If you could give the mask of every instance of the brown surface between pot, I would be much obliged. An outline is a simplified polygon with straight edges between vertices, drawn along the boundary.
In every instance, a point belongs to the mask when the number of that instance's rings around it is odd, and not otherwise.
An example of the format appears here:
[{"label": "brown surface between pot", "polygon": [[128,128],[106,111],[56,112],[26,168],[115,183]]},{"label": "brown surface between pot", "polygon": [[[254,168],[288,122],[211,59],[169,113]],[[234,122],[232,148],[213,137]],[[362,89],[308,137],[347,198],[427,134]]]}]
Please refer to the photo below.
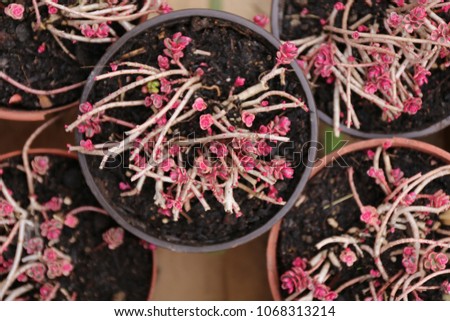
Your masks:
[{"label": "brown surface between pot", "polygon": [[[389,138],[394,136],[408,138],[418,138],[434,134],[450,126],[450,116],[448,116],[423,129],[404,132],[395,132],[387,134],[383,133],[376,133],[368,132],[354,128],[349,128],[340,122],[339,127],[340,131],[346,134],[356,137],[364,139]],[[281,39],[283,13],[283,9],[287,0],[272,0],[271,11],[271,32],[277,39]],[[320,119],[330,126],[333,126],[333,118],[319,108],[317,108],[317,113]]]},{"label": "brown surface between pot", "polygon": [[[49,154],[57,156],[70,158],[77,160],[78,158],[76,154],[72,154],[60,149],[50,148],[38,148],[34,149],[30,149],[28,153],[29,155],[44,154]],[[154,292],[156,282],[157,272],[157,264],[155,251],[153,249],[152,254],[152,262],[151,281],[147,298],[147,300],[151,300]],[[0,162],[10,158],[18,156],[22,154],[22,151],[14,151],[1,155],[0,156]]]},{"label": "brown surface between pot", "polygon": [[[286,206],[272,213],[270,217],[258,226],[248,230],[246,234],[242,234],[214,243],[193,245],[185,243],[180,244],[151,235],[137,224],[132,225],[114,204],[109,203],[107,196],[100,185],[96,182],[98,175],[94,176],[94,171],[89,164],[89,158],[81,154],[79,157],[82,169],[88,184],[94,194],[102,205],[121,226],[141,238],[156,245],[168,248],[175,251],[190,252],[203,252],[218,251],[235,247],[249,241],[267,231],[278,220],[282,217],[293,204],[293,201],[300,192],[306,182],[310,170],[308,165],[298,180],[298,185],[292,187],[293,192]],[[97,65],[92,75],[98,75],[107,63],[121,48],[127,41],[149,29],[150,31],[162,25],[171,26],[177,19],[184,19],[184,24],[189,19],[203,17],[210,19],[217,19],[238,25],[240,29],[249,29],[261,43],[275,52],[280,43],[266,32],[249,21],[233,15],[213,10],[198,10],[191,10],[177,11],[170,14],[155,18],[134,29],[115,43]],[[306,81],[296,65],[291,65],[299,79],[297,83],[302,89],[311,113],[304,118],[312,130],[306,130],[312,142],[310,147],[315,148],[315,141],[317,140],[315,107],[313,99]],[[91,81],[85,87],[81,101],[87,101],[95,82]],[[84,138],[80,135],[77,135],[77,142]]]},{"label": "brown surface between pot", "polygon": [[[278,237],[281,225],[281,220],[271,229],[267,246],[266,254],[267,260],[267,267],[268,279],[273,299],[281,302],[282,298],[280,291],[278,269],[277,264],[277,247]],[[311,173],[310,180],[319,172],[328,164],[342,156],[354,152],[373,148],[382,145],[386,139],[371,139],[373,140],[363,141],[346,146],[341,149],[330,154],[321,159],[315,164]],[[403,138],[392,138],[392,147],[406,148],[429,154],[450,164],[450,153],[447,152],[435,146],[419,141]]]}]

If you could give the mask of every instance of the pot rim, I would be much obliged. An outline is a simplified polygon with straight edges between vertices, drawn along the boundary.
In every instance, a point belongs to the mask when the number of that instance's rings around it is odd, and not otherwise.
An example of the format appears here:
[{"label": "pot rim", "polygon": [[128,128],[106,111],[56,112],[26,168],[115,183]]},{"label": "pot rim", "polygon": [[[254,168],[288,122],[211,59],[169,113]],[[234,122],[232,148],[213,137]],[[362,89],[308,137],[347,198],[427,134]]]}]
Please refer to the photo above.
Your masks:
[{"label": "pot rim", "polygon": [[[70,158],[75,160],[78,159],[77,155],[73,154],[61,149],[55,148],[34,148],[29,150],[28,154],[30,155],[43,154],[47,154]],[[151,300],[155,289],[155,280],[156,282],[157,272],[156,255],[155,250],[152,250],[152,268],[150,286],[148,293],[147,300]],[[13,157],[20,156],[23,152],[20,150],[10,152],[6,153],[0,155],[0,162]]]},{"label": "pot rim", "polygon": [[[266,265],[271,293],[274,300],[278,301],[282,300],[279,284],[279,276],[277,264],[277,243],[282,221],[279,221],[271,230],[269,236],[266,252]],[[311,173],[310,180],[325,167],[336,159],[347,154],[380,146],[387,140],[383,138],[379,138],[355,143],[345,146],[341,149],[333,152],[320,159],[315,165]],[[405,148],[429,154],[450,164],[450,153],[433,145],[423,142],[399,137],[391,138],[392,142],[392,148]]]},{"label": "pot rim", "polygon": [[0,105],[0,120],[23,121],[42,121],[46,119],[49,115],[61,112],[74,107],[78,105],[78,101],[77,101],[61,106],[53,107],[48,109],[32,110],[29,111],[25,110],[19,110],[6,107]]},{"label": "pot rim", "polygon": [[[386,133],[374,133],[365,131],[360,129],[349,128],[340,122],[339,126],[340,131],[346,134],[363,139],[390,138],[394,137],[413,138],[418,138],[434,134],[450,126],[450,115],[423,129],[413,131]],[[286,0],[272,0],[271,11],[271,33],[278,39],[280,39],[281,33],[281,22],[283,18],[283,11],[279,10]],[[333,126],[333,119],[327,114],[319,109],[317,109],[318,118],[330,126]]]},{"label": "pot rim", "polygon": [[[236,247],[250,241],[266,232],[279,220],[286,214],[303,189],[311,172],[313,163],[310,159],[315,157],[317,150],[318,124],[314,99],[308,84],[300,69],[297,64],[291,63],[304,92],[309,110],[309,118],[311,127],[310,138],[310,144],[308,161],[303,174],[293,193],[285,206],[281,207],[275,215],[263,225],[255,230],[245,235],[230,241],[215,244],[194,246],[190,245],[184,245],[173,243],[151,236],[128,223],[116,210],[108,201],[95,183],[93,176],[88,168],[85,155],[79,153],[79,159],[83,174],[92,192],[99,202],[118,223],[127,230],[138,237],[159,247],[166,248],[173,251],[182,252],[211,252],[220,251]],[[189,9],[176,11],[171,13],[153,18],[138,26],[123,36],[111,46],[100,60],[90,75],[83,91],[81,99],[81,103],[86,101],[95,81],[95,78],[113,55],[130,39],[150,28],[166,23],[170,23],[179,19],[199,16],[219,19],[228,21],[239,25],[250,30],[270,44],[277,48],[280,46],[280,42],[269,33],[252,22],[239,16],[229,13],[221,11],[206,9]],[[81,134],[75,133],[77,144],[82,138]]]}]

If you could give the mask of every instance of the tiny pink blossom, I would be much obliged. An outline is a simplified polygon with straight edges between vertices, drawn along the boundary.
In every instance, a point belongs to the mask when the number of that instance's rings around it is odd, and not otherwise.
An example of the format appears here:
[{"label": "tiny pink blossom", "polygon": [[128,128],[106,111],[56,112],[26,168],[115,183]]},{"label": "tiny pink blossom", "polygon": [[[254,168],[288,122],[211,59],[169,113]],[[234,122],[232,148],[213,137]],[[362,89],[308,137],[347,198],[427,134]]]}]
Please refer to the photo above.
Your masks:
[{"label": "tiny pink blossom", "polygon": [[338,2],[334,4],[334,8],[338,11],[341,11],[345,9],[345,5],[341,2]]},{"label": "tiny pink blossom", "polygon": [[427,16],[426,8],[422,6],[418,6],[411,10],[409,14],[405,15],[403,20],[405,29],[408,33],[412,33],[415,30],[419,29],[424,23]]},{"label": "tiny pink blossom", "polygon": [[168,70],[170,67],[169,59],[167,57],[160,55],[159,55],[157,59],[158,59],[158,66],[163,70]]},{"label": "tiny pink blossom", "polygon": [[45,175],[47,172],[50,166],[49,165],[49,158],[45,156],[37,156],[32,160],[31,165],[32,168],[34,173],[41,175]]},{"label": "tiny pink blossom", "polygon": [[440,271],[445,269],[448,262],[448,258],[446,254],[444,253],[440,253],[432,251],[428,254],[424,260],[424,268],[430,270],[434,272]]},{"label": "tiny pink blossom", "polygon": [[357,259],[356,254],[348,247],[341,252],[341,253],[339,257],[341,261],[347,265],[349,267],[353,266]]},{"label": "tiny pink blossom", "polygon": [[113,250],[119,247],[123,242],[124,235],[124,231],[123,229],[119,227],[120,228],[111,228],[102,235],[103,239],[108,246],[109,250]]},{"label": "tiny pink blossom", "polygon": [[151,100],[154,107],[158,109],[162,107],[163,105],[163,96],[162,96],[158,94],[152,94],[150,97]]},{"label": "tiny pink blossom", "polygon": [[[48,13],[51,15],[53,15],[57,13],[58,11],[58,9],[56,7],[52,6],[49,5],[48,8]],[[53,2],[55,2],[54,0]]]},{"label": "tiny pink blossom", "polygon": [[417,195],[415,192],[412,192],[408,194],[403,198],[402,203],[408,206],[412,205],[415,202]]},{"label": "tiny pink blossom", "polygon": [[73,270],[73,266],[69,261],[64,260],[61,264],[62,275],[67,276],[71,275],[70,274]]},{"label": "tiny pink blossom", "polygon": [[307,260],[303,258],[299,257],[297,257],[293,260],[292,265],[295,267],[299,267],[304,270],[306,269],[307,265]]},{"label": "tiny pink blossom", "polygon": [[450,203],[450,197],[441,189],[434,193],[432,197],[430,198],[430,202],[429,206],[436,208],[439,208]]},{"label": "tiny pink blossom", "polygon": [[317,53],[314,60],[315,71],[313,72],[317,75],[321,75],[324,79],[330,77],[332,72],[332,68],[334,65],[333,53],[332,46],[329,44],[322,44]]},{"label": "tiny pink blossom", "polygon": [[85,113],[89,112],[93,110],[93,108],[92,104],[88,102],[83,102],[85,103],[80,104],[79,109],[81,113]]},{"label": "tiny pink blossom", "polygon": [[414,248],[415,247],[408,246],[403,249],[403,254],[402,265],[404,266],[406,273],[410,274],[410,275],[414,274],[417,270],[417,259],[416,252]]},{"label": "tiny pink blossom", "polygon": [[175,167],[175,161],[171,158],[167,158],[160,164],[160,168],[165,172],[166,172],[170,171],[172,167]]},{"label": "tiny pink blossom", "polygon": [[163,2],[160,6],[158,10],[160,14],[165,14],[169,13],[173,11],[173,9],[167,2]]},{"label": "tiny pink blossom", "polygon": [[307,15],[309,14],[309,10],[307,8],[303,8],[300,12],[300,16],[302,16],[302,17]]},{"label": "tiny pink blossom", "polygon": [[4,218],[11,217],[13,213],[14,209],[12,205],[6,201],[1,199],[0,200],[0,218]]},{"label": "tiny pink blossom", "polygon": [[44,41],[38,48],[37,52],[40,54],[44,53],[46,50],[46,44]]},{"label": "tiny pink blossom", "polygon": [[366,152],[369,159],[369,160],[373,160],[374,156],[375,156],[375,152],[374,151],[369,149],[370,150],[366,150],[368,151]]},{"label": "tiny pink blossom", "polygon": [[393,177],[394,181],[393,185],[398,186],[400,184],[404,176],[403,170],[402,172],[400,168],[396,168],[391,170],[391,176]]},{"label": "tiny pink blossom", "polygon": [[283,136],[285,136],[289,133],[290,129],[291,122],[288,117],[284,116],[280,117],[279,116],[275,116],[275,118],[269,125],[273,131],[274,132],[279,134]]},{"label": "tiny pink blossom", "polygon": [[354,31],[351,36],[352,36],[352,38],[356,40],[359,39],[360,35],[358,31]]},{"label": "tiny pink blossom", "polygon": [[378,77],[377,81],[377,85],[378,89],[384,92],[387,92],[392,89],[392,86],[393,82],[388,72],[384,73]]},{"label": "tiny pink blossom", "polygon": [[207,109],[207,105],[204,100],[204,99],[200,97],[198,98],[197,98],[192,106],[194,110],[196,110],[200,112],[206,109]]},{"label": "tiny pink blossom", "polygon": [[126,191],[131,189],[131,187],[128,183],[124,182],[120,182],[119,185],[119,189],[122,191]]},{"label": "tiny pink blossom", "polygon": [[444,281],[441,285],[441,289],[444,294],[450,294],[450,281],[448,280]]},{"label": "tiny pink blossom", "polygon": [[110,63],[110,65],[109,65],[112,71],[114,72],[118,70],[118,64],[114,63]]},{"label": "tiny pink blossom", "polygon": [[375,208],[371,206],[366,206],[362,208],[361,207],[361,212],[360,219],[365,223],[372,226],[379,226],[380,222],[379,218],[379,214]]},{"label": "tiny pink blossom", "polygon": [[420,65],[416,65],[415,68],[415,73],[413,77],[418,86],[422,86],[424,84],[428,83],[428,81],[427,77],[431,75],[431,72]]},{"label": "tiny pink blossom", "polygon": [[368,27],[364,25],[359,25],[361,26],[358,26],[357,30],[360,32],[365,32],[369,31],[369,28]]},{"label": "tiny pink blossom", "polygon": [[89,38],[94,38],[96,34],[96,32],[92,27],[91,25],[87,24],[82,24],[80,27],[81,34],[86,37]]},{"label": "tiny pink blossom", "polygon": [[42,223],[40,226],[41,232],[42,237],[46,237],[50,240],[55,240],[59,239],[63,226],[63,224],[59,221],[55,219],[52,219]]},{"label": "tiny pink blossom", "polygon": [[375,278],[377,278],[381,276],[381,274],[378,270],[372,269],[370,271],[370,275]]},{"label": "tiny pink blossom", "polygon": [[45,283],[40,287],[39,292],[41,300],[44,301],[48,300],[54,289],[54,287],[53,285],[49,283]]},{"label": "tiny pink blossom", "polygon": [[43,250],[44,244],[42,238],[38,237],[34,237],[25,242],[24,247],[28,255],[29,254],[34,254]]},{"label": "tiny pink blossom", "polygon": [[245,82],[245,78],[239,77],[239,76],[235,79],[234,86],[235,88],[244,86]]},{"label": "tiny pink blossom", "polygon": [[414,115],[421,109],[422,105],[422,99],[417,97],[416,98],[412,97],[411,97],[404,102],[404,112],[405,112],[411,115]]},{"label": "tiny pink blossom", "polygon": [[45,262],[56,262],[58,259],[58,253],[52,248],[49,248],[45,249],[42,257]]},{"label": "tiny pink blossom", "polygon": [[107,23],[102,23],[97,26],[99,27],[96,27],[96,36],[99,38],[104,38],[108,37],[110,30],[109,25],[108,27]]},{"label": "tiny pink blossom", "polygon": [[245,111],[241,113],[242,120],[249,129],[253,125],[253,121],[255,120],[255,115],[251,113],[245,112]]},{"label": "tiny pink blossom", "polygon": [[253,22],[259,26],[263,28],[267,27],[266,26],[269,22],[269,18],[264,14],[258,14],[253,17]]},{"label": "tiny pink blossom", "polygon": [[74,215],[68,215],[65,217],[64,224],[65,225],[71,228],[75,228],[79,223],[79,222],[78,218]]},{"label": "tiny pink blossom", "polygon": [[60,210],[62,206],[63,201],[61,198],[57,197],[52,197],[49,201],[44,204],[44,208],[47,210],[50,210],[56,212]]},{"label": "tiny pink blossom", "polygon": [[95,150],[95,149],[94,145],[90,139],[86,139],[88,140],[81,140],[80,142],[80,146],[86,151],[91,151]]},{"label": "tiny pink blossom", "polygon": [[294,43],[287,41],[280,46],[279,50],[276,54],[277,58],[276,59],[278,65],[287,64],[289,64],[296,58],[298,49],[295,45]]},{"label": "tiny pink blossom", "polygon": [[33,266],[26,271],[26,275],[37,282],[41,282],[44,280],[45,276],[45,272],[46,268],[44,264],[40,263],[37,263],[37,264]]},{"label": "tiny pink blossom", "polygon": [[206,130],[210,128],[214,122],[211,114],[205,114],[200,116],[200,126],[202,130]]},{"label": "tiny pink blossom", "polygon": [[393,28],[396,28],[400,26],[403,19],[403,17],[395,12],[391,12],[388,17],[387,20],[388,25]]},{"label": "tiny pink blossom", "polygon": [[23,18],[24,10],[25,10],[23,5],[16,3],[10,3],[4,10],[5,14],[11,17],[12,19],[17,20],[22,20]]},{"label": "tiny pink blossom", "polygon": [[391,139],[388,139],[384,141],[382,145],[383,149],[386,150],[390,148],[391,146],[392,148],[393,142]]}]

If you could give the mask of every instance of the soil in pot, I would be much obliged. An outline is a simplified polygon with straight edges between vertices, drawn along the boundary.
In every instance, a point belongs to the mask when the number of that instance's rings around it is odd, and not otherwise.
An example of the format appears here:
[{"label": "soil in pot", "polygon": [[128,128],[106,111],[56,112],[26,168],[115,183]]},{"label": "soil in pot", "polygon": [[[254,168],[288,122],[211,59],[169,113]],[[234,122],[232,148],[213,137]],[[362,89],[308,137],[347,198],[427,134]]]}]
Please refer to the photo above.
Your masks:
[{"label": "soil in pot", "polygon": [[[53,19],[48,7],[44,2],[40,2],[40,13],[43,24],[42,28],[35,31],[36,18],[31,0],[0,2],[0,23],[2,27],[0,33],[0,70],[14,80],[33,89],[47,91],[74,85],[85,80],[110,43],[90,43],[72,40],[61,37],[55,38],[48,29],[48,24],[63,32],[77,36],[82,36],[78,27],[69,27],[64,24],[69,21],[61,18],[53,23],[48,22]],[[82,83],[76,88],[56,95],[32,94],[21,90],[4,80],[0,80],[0,105],[19,110],[36,110],[47,109],[68,104],[78,100],[81,94]],[[25,9],[22,19],[14,19],[3,11],[12,3],[23,5]],[[118,37],[126,31],[120,24],[114,22],[108,26],[114,29]],[[62,0],[57,3],[68,7],[74,7],[76,1],[70,0]],[[90,0],[86,3],[93,4],[100,2],[96,0]],[[57,11],[52,15],[59,15],[62,11],[52,8]],[[97,37],[92,36],[91,40]]]},{"label": "soil in pot", "polygon": [[[276,252],[277,268],[280,276],[292,268],[294,260],[299,257],[310,260],[320,252],[315,245],[331,236],[340,237],[355,229],[360,230],[360,238],[368,237],[366,246],[372,247],[373,243],[366,224],[361,219],[361,211],[352,196],[347,169],[336,164],[325,167],[309,181],[303,195],[305,196],[303,203],[293,208],[285,217],[281,223]],[[373,275],[373,284],[376,294],[388,283],[383,282],[371,256],[364,251],[364,257],[359,256],[350,268],[342,261],[340,256],[342,245],[332,244],[325,247],[337,253],[336,260],[342,265],[341,270],[332,264],[325,283],[334,292],[348,281],[364,275]],[[367,173],[373,165],[373,161],[368,158],[366,151],[357,151],[344,156],[338,162],[354,168],[354,182],[363,204],[368,205],[382,204],[386,195]],[[424,153],[402,148],[388,148],[393,168],[401,168],[406,179],[418,173],[426,173],[443,165],[442,161]],[[402,261],[402,247],[398,247],[396,255],[389,251],[385,252],[381,257],[384,266],[392,281],[387,291],[381,291],[378,300],[388,300],[392,288],[399,279],[398,273],[405,270]],[[338,293],[337,300],[360,300],[373,299],[372,292],[368,291],[368,278],[346,288]],[[448,275],[441,275],[424,284],[436,287],[433,291],[417,291],[417,298],[410,294],[409,299],[442,300],[443,293],[440,285],[448,279]],[[425,239],[432,240],[442,239],[442,235],[437,232],[437,223],[445,233],[449,233],[450,227],[441,225],[436,214],[429,214],[428,233]],[[447,194],[450,190],[450,178],[446,176],[433,181],[423,190],[422,194],[432,194],[441,189]],[[392,229],[387,237],[389,241],[409,237],[411,233],[410,229],[403,230],[399,227]],[[286,289],[279,288],[282,298],[287,299],[291,293]],[[427,204],[420,200],[413,205]],[[386,253],[392,254],[395,258],[391,260]],[[411,275],[404,273],[401,277]]]},{"label": "soil in pot", "polygon": [[[152,279],[152,252],[144,248],[141,241],[126,231],[122,243],[112,250],[104,239],[105,232],[121,230],[114,221],[99,208],[95,199],[87,190],[85,183],[80,179],[81,173],[77,160],[61,156],[37,154],[30,157],[30,162],[41,156],[48,157],[50,167],[45,175],[39,176],[43,183],[35,182],[37,201],[45,207],[49,222],[65,222],[57,239],[49,240],[41,235],[44,219],[39,212],[32,220],[37,228],[26,228],[25,242],[28,253],[24,252],[22,257],[37,255],[32,249],[38,239],[43,240],[46,250],[41,251],[43,256],[37,261],[31,260],[27,262],[42,262],[36,266],[23,272],[9,288],[11,290],[26,286],[31,287],[15,299],[34,300],[147,300]],[[22,169],[22,158],[17,156],[1,162],[3,173],[1,177],[9,189],[13,192],[12,196],[24,209],[29,205],[26,178]],[[15,256],[16,243],[12,243],[0,256],[1,262],[0,280],[5,281]],[[94,208],[74,215],[70,224],[67,214],[75,209],[88,206]],[[56,252],[48,251],[50,248],[58,252],[56,260],[51,258]],[[72,228],[73,218],[78,219],[78,224]],[[7,204],[2,194],[0,200],[3,205]],[[13,226],[3,225],[2,230],[9,229]],[[62,276],[58,273],[61,268],[65,269]],[[69,261],[72,267],[65,265]],[[10,295],[9,290],[4,298]],[[63,265],[58,267],[58,261]],[[8,218],[2,215],[3,220]]]},{"label": "soil in pot", "polygon": [[[422,103],[422,108],[416,114],[402,113],[400,117],[392,121],[382,121],[383,110],[359,95],[352,93],[351,101],[361,125],[361,131],[369,133],[392,134],[423,130],[450,116],[450,74],[445,63],[449,58],[438,58],[430,70],[432,74],[428,78],[428,82],[420,86]],[[320,36],[324,31],[323,19],[328,19],[334,8],[336,1],[324,0],[313,1],[291,0],[280,0],[279,9],[282,13],[278,29],[282,40],[288,40],[303,39],[310,36]],[[370,14],[372,18],[362,25],[368,27],[376,23],[380,29],[375,33],[382,34],[387,34],[384,26],[391,1],[372,1],[372,5],[368,5],[367,1],[354,1],[349,14],[348,27]],[[333,102],[334,82],[313,74],[316,91],[315,96],[317,108],[333,119],[333,113],[334,107]],[[346,125],[347,115],[347,109],[341,95],[341,108],[340,123]],[[437,10],[437,15],[448,22],[450,18],[450,11]],[[343,11],[338,11],[334,26],[341,28],[342,24]],[[358,63],[362,63],[357,51],[353,50],[353,55]],[[410,68],[406,70],[412,77],[415,73],[414,68]],[[354,28],[353,31],[371,32],[370,30]],[[404,17],[409,11],[401,12]],[[365,81],[365,74],[361,75]],[[345,49],[345,43],[341,49]]]},{"label": "soil in pot", "polygon": [[[145,47],[145,53],[134,57],[131,61],[146,64],[158,68],[156,62],[165,48],[164,40],[179,32],[192,40],[185,50],[181,62],[191,74],[195,74],[199,67],[203,70],[202,86],[187,105],[191,106],[197,98],[202,98],[207,106],[203,113],[214,113],[215,108],[224,109],[221,103],[233,89],[236,94],[257,83],[261,74],[270,71],[274,65],[276,48],[254,32],[224,20],[206,17],[186,17],[177,21],[156,26],[128,40],[110,61],[120,62],[122,56]],[[123,181],[134,187],[129,178],[135,174],[128,169],[129,165],[130,152],[126,150],[117,162],[108,164],[108,169],[99,169],[101,157],[86,156],[89,171],[94,176],[94,181],[107,201],[132,226],[155,238],[171,243],[194,246],[210,245],[227,242],[243,236],[261,227],[281,209],[280,205],[272,204],[254,197],[249,200],[248,193],[237,188],[233,191],[235,199],[240,208],[242,216],[225,213],[224,207],[209,190],[203,194],[211,209],[206,212],[201,202],[193,200],[190,209],[182,212],[179,220],[175,223],[167,212],[155,205],[155,180],[147,179],[142,189],[141,195],[129,197],[121,197],[122,191],[117,188]],[[296,170],[291,179],[280,180],[276,185],[278,196],[286,200],[290,197],[305,170],[300,161],[300,151],[306,151],[311,134],[310,115],[300,108],[287,108],[278,112],[257,114],[252,126],[256,129],[274,119],[275,115],[289,119],[291,129],[287,135],[294,144],[273,144],[269,157],[277,155],[287,159]],[[114,123],[102,123],[101,133],[96,134],[92,139],[94,145],[124,137],[124,132],[148,119],[156,109],[140,106],[107,110],[106,115],[129,123],[131,127],[121,126]],[[304,92],[293,70],[286,70],[286,84],[281,84],[278,78],[270,80],[270,90],[281,90],[300,98],[304,98]],[[184,137],[205,137],[205,131],[200,128],[198,115],[171,128],[171,132]],[[97,82],[88,99],[92,103],[126,83],[126,77]],[[232,127],[243,128],[239,107],[225,113]],[[187,152],[188,168],[192,167],[196,147]],[[139,91],[131,94],[133,99],[144,99],[146,95]],[[245,79],[245,86],[236,88],[235,81],[239,77]],[[271,105],[278,101],[278,97],[269,97],[267,102]],[[231,146],[232,139],[217,141]],[[167,121],[174,112],[170,111],[167,114]],[[119,165],[122,160],[126,166]]]}]

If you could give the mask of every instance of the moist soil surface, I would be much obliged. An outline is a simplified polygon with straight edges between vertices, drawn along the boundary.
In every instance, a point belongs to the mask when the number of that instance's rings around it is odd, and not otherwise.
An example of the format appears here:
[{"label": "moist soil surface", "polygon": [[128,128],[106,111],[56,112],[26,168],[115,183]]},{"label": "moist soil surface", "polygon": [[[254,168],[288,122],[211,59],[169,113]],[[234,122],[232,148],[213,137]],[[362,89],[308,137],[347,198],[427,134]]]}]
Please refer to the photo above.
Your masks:
[{"label": "moist soil surface", "polygon": [[[365,151],[359,151],[344,156],[330,167],[326,167],[322,170],[309,181],[303,193],[306,197],[305,201],[298,207],[294,207],[285,217],[282,221],[277,246],[277,264],[279,276],[291,268],[293,260],[297,257],[310,259],[318,253],[315,246],[319,241],[332,236],[341,235],[351,227],[364,229],[365,225],[360,219],[360,210],[352,197],[333,206],[334,202],[352,193],[348,181],[347,168],[337,164],[354,167],[354,182],[363,204],[377,207],[377,204],[381,204],[385,196],[383,192],[366,173],[373,164],[373,161],[368,159]],[[389,148],[388,152],[391,158],[392,168],[401,168],[407,178],[420,172],[424,174],[431,170],[443,165],[443,162],[427,154],[402,148]],[[340,274],[334,266],[331,271],[331,277],[326,284],[330,286],[332,290],[349,280],[367,273],[374,268],[372,260],[359,258],[351,268],[344,268]],[[368,296],[360,293],[367,286],[359,284],[348,288],[339,294],[338,300],[360,300]],[[434,181],[422,191],[426,194],[432,194],[440,189],[448,193],[450,189],[450,178],[447,176]],[[393,275],[404,269],[400,260],[396,263],[390,262],[384,265],[389,275]],[[423,300],[441,300],[442,296],[439,291],[428,291],[419,295]],[[446,279],[445,276],[436,278],[425,285],[439,285]],[[339,223],[339,229],[332,228],[327,220],[332,218]],[[288,298],[288,293],[280,288],[282,298]],[[432,231],[426,239],[435,239]],[[380,168],[384,165],[381,159]],[[387,263],[387,258],[382,260]]]},{"label": "moist soil surface", "polygon": [[[0,69],[13,79],[33,89],[48,90],[59,88],[77,83],[85,80],[108,46],[108,44],[90,44],[82,42],[74,43],[70,40],[60,39],[64,45],[75,57],[76,61],[69,57],[57,43],[50,32],[43,30],[34,31],[32,26],[35,22],[35,16],[32,11],[33,6],[31,0],[20,0],[15,2],[25,5],[24,19],[20,20],[15,20],[5,14],[4,9],[10,2],[0,4]],[[28,94],[0,79],[0,105],[19,110],[37,110],[65,105],[78,100],[81,94],[82,88],[72,90],[66,93],[46,97],[44,105],[37,95]],[[9,104],[9,98],[15,94],[20,94],[23,102],[16,104]],[[43,22],[48,16],[47,6],[42,6],[40,10]],[[76,4],[76,0],[60,0],[59,4],[70,5]],[[46,50],[42,53],[38,53],[38,49],[45,42]],[[57,24],[56,28],[70,32],[70,30]],[[123,30],[115,26],[117,30],[123,34]],[[48,107],[48,99],[51,105]],[[88,2],[97,2],[93,0]]]},{"label": "moist soil surface", "polygon": [[[181,61],[188,70],[194,72],[202,63],[205,72],[202,82],[207,86],[220,86],[220,94],[213,90],[199,90],[198,95],[204,98],[211,114],[214,106],[221,106],[216,102],[225,100],[237,76],[247,79],[244,88],[257,84],[260,73],[273,69],[276,49],[252,32],[218,19],[196,17],[183,19],[176,24],[166,24],[145,32],[131,39],[116,55],[113,59],[118,59],[124,54],[140,48],[145,48],[146,53],[132,60],[158,67],[154,64],[164,48],[163,39],[179,32],[193,39],[191,43],[184,51],[185,56]],[[249,200],[247,194],[239,189],[234,189],[234,196],[244,215],[236,219],[234,214],[226,214],[222,207],[209,192],[205,193],[205,198],[212,209],[206,213],[198,200],[192,201],[192,208],[185,217],[181,216],[177,223],[158,213],[158,208],[153,203],[155,181],[149,179],[145,184],[141,195],[137,197],[120,197],[119,182],[129,181],[126,168],[120,166],[113,170],[98,170],[101,158],[87,156],[88,166],[104,197],[117,211],[131,225],[153,237],[173,243],[194,246],[209,245],[226,242],[244,236],[262,226],[280,210],[280,206],[269,204],[254,198]],[[299,108],[283,111],[277,115],[286,115],[291,121],[291,130],[288,135],[294,144],[280,145],[272,150],[274,155],[283,155],[295,164],[295,175],[293,179],[281,181],[276,185],[280,195],[286,201],[293,192],[304,170],[304,166],[300,164],[300,155],[303,143],[306,151],[311,132],[310,115]],[[113,109],[108,115],[139,124],[146,120],[153,112],[143,107]],[[299,82],[292,70],[286,73],[286,85],[282,86],[277,80],[270,81],[271,89],[284,90],[304,99],[304,94]],[[124,128],[105,122],[102,126],[102,133],[93,138],[94,143],[109,141],[110,137],[122,138]],[[199,126],[198,117],[177,127],[174,131],[185,137],[189,134],[195,133],[197,138],[205,135]],[[119,87],[117,83],[108,81],[97,83],[89,99],[96,100]],[[276,113],[263,113],[256,116],[253,127],[258,129],[261,124],[266,124],[275,117]],[[200,49],[211,53],[210,57],[193,54],[194,49]],[[227,115],[229,119],[236,118],[240,115],[235,109]],[[144,99],[140,92],[135,94],[134,99]],[[122,157],[127,165],[129,156],[126,152]],[[235,124],[242,128],[241,120],[235,120]],[[238,88],[235,93],[245,89]],[[190,106],[195,98],[186,105]]]},{"label": "moist soil surface", "polygon": [[[109,250],[102,238],[102,234],[112,227],[119,227],[109,216],[93,212],[85,212],[76,215],[80,224],[74,229],[64,226],[59,242],[54,246],[71,257],[74,269],[68,277],[62,277],[55,279],[71,294],[76,292],[76,300],[147,300],[152,277],[152,255],[151,251],[144,249],[137,238],[126,232],[123,244],[114,250]],[[60,213],[67,213],[71,210],[83,206],[99,206],[85,184],[77,160],[58,156],[47,155],[50,159],[50,169],[42,184],[35,183],[39,203],[45,203],[53,197],[70,198],[72,202],[69,206],[63,204]],[[22,164],[21,157],[15,157],[6,161],[14,167],[4,168],[3,178],[7,187],[14,192],[13,197],[25,208],[28,203],[26,177],[24,173],[15,169],[15,165]],[[23,297],[28,300],[39,300],[39,290],[40,284],[36,284],[35,288]],[[13,258],[15,249],[10,248],[4,255],[5,259]],[[59,290],[55,300],[66,300]],[[53,212],[48,212],[49,218],[53,217]],[[20,283],[16,282],[11,288],[15,288]],[[35,220],[42,221],[43,217],[39,217]]]},{"label": "moist soil surface", "polygon": [[[421,110],[414,115],[403,113],[400,118],[390,123],[381,120],[382,110],[356,94],[352,94],[352,102],[361,125],[361,132],[390,134],[422,130],[450,116],[450,72],[446,69],[431,69],[432,75],[428,77],[428,84],[424,84],[421,88],[423,95],[422,99],[423,103]],[[303,0],[279,0],[282,17],[279,23],[280,29],[280,39],[285,40],[293,40],[321,34],[323,30],[319,20],[328,18],[336,1],[324,0],[311,1]],[[349,17],[349,26],[368,14],[372,14],[373,18],[380,26],[381,32],[385,32],[383,27],[383,21],[389,1],[373,1],[374,5],[371,7],[367,5],[366,1],[358,0],[352,6]],[[333,85],[327,84],[323,78],[319,78],[315,86],[312,86],[317,108],[333,119]],[[317,16],[313,18],[300,17],[300,13],[304,8],[308,8],[310,15]],[[335,25],[341,28],[342,10],[337,16]],[[447,14],[439,13],[446,21],[450,21],[450,10]],[[342,119],[346,119],[346,108],[341,108],[344,114]],[[340,106],[345,106],[342,100]],[[436,63],[443,62],[439,59]]]}]

